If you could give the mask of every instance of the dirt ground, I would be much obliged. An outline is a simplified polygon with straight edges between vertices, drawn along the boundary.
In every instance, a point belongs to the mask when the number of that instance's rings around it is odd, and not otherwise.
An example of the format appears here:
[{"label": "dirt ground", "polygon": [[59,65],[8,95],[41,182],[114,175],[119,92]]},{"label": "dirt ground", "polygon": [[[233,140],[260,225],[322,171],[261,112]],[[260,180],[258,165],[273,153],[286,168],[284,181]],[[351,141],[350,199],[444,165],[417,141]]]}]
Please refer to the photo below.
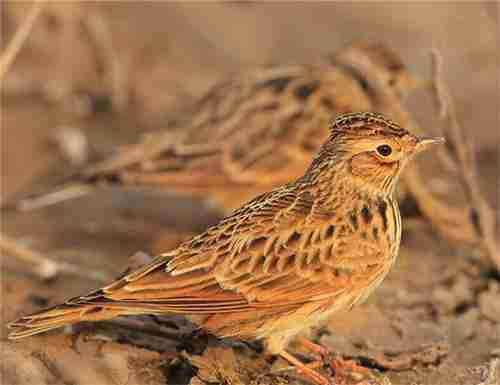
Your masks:
[{"label": "dirt ground", "polygon": [[[438,46],[446,64],[446,78],[455,99],[458,117],[476,148],[481,187],[499,218],[499,34],[497,2],[443,3],[297,3],[267,4],[255,2],[199,3],[102,3],[74,4],[60,2],[48,4],[2,86],[2,121],[1,152],[2,198],[52,184],[74,169],[55,146],[54,138],[63,128],[74,127],[87,134],[91,160],[106,156],[116,147],[136,140],[141,132],[158,129],[215,82],[244,68],[273,63],[308,62],[359,39],[378,40],[392,47],[419,78],[429,79],[429,50]],[[164,251],[218,219],[221,213],[205,202],[148,189],[103,187],[93,194],[33,212],[2,212],[2,233],[43,254],[80,267],[76,272],[44,281],[33,274],[33,265],[2,254],[1,347],[1,384],[155,384],[291,384],[303,381],[281,361],[263,356],[256,347],[204,337],[186,337],[192,329],[181,319],[140,318],[75,327],[13,343],[6,340],[6,321],[84,293],[123,271],[134,252]],[[402,385],[500,385],[500,272],[480,267],[478,251],[442,240],[425,221],[416,218],[406,220],[399,261],[387,279],[367,303],[349,313],[341,314],[311,335],[313,339],[345,357],[356,359],[376,374],[366,383]],[[21,22],[31,3],[1,2],[3,48]],[[417,94],[408,103],[417,120],[431,128],[436,124],[429,112],[428,101]],[[424,172],[443,194],[454,195],[429,166]],[[92,28],[82,28],[82,20],[91,20]],[[348,384],[361,380],[353,377]]]}]

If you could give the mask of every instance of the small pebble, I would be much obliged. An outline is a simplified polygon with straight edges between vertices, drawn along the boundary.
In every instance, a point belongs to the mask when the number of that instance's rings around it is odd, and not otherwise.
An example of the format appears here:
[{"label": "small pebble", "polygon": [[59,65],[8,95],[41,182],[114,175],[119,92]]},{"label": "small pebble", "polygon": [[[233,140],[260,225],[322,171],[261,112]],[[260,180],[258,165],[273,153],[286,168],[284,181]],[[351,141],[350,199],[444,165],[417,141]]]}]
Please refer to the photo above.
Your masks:
[{"label": "small pebble", "polygon": [[54,137],[55,141],[63,155],[67,158],[70,163],[76,166],[82,166],[87,163],[89,151],[87,137],[81,128],[71,127],[60,127]]}]

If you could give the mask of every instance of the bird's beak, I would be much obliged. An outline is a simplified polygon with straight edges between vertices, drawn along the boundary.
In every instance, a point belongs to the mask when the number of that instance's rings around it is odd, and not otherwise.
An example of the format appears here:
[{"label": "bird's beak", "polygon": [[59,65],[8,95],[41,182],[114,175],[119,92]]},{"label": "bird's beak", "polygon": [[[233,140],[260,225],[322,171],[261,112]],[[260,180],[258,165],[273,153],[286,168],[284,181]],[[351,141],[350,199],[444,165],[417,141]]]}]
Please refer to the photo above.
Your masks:
[{"label": "bird's beak", "polygon": [[415,150],[416,153],[423,151],[427,149],[432,145],[437,144],[441,144],[445,143],[445,139],[442,137],[420,137],[422,138],[418,138]]}]

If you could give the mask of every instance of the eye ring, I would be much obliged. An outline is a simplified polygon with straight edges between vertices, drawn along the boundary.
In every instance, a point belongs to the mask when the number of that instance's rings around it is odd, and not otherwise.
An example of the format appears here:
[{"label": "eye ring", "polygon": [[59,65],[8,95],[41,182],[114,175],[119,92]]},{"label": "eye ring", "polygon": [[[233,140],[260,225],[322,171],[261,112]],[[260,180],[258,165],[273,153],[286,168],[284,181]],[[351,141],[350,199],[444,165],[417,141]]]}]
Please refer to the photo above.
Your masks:
[{"label": "eye ring", "polygon": [[384,145],[380,145],[377,147],[377,151],[381,156],[386,157],[392,154],[392,147],[386,144],[382,144]]}]

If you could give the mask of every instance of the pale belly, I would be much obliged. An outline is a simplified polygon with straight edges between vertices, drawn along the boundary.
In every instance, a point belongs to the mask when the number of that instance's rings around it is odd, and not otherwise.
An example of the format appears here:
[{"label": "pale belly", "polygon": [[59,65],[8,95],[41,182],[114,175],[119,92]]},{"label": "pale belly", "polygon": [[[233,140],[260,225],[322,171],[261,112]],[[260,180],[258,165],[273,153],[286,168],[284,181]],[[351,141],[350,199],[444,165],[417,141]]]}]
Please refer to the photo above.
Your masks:
[{"label": "pale belly", "polygon": [[396,258],[396,254],[390,260],[366,286],[359,290],[341,293],[326,303],[321,301],[308,303],[293,312],[287,316],[267,323],[261,328],[261,332],[258,338],[268,338],[268,349],[273,353],[277,353],[286,347],[290,340],[297,335],[310,329],[321,325],[333,317],[339,312],[349,310],[367,300],[370,295],[382,282],[390,270]]}]

